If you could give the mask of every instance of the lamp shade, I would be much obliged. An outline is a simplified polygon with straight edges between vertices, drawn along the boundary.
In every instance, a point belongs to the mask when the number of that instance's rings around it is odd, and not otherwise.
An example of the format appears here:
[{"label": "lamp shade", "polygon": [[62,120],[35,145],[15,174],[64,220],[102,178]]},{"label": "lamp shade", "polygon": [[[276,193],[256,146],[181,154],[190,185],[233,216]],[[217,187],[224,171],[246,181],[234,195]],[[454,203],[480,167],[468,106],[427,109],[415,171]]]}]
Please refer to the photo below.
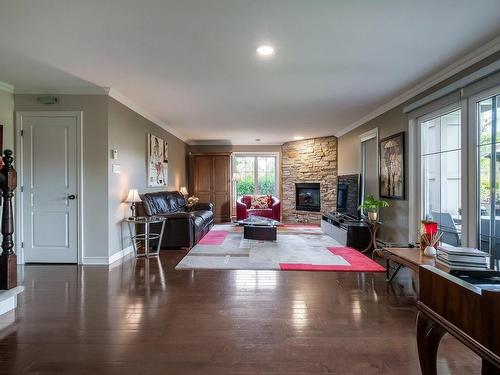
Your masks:
[{"label": "lamp shade", "polygon": [[188,195],[188,191],[186,187],[187,186],[181,186],[179,192],[183,195]]},{"label": "lamp shade", "polygon": [[233,174],[233,181],[237,182],[241,181],[241,177],[240,173],[236,172],[234,173]]},{"label": "lamp shade", "polygon": [[141,199],[137,190],[138,189],[130,189],[128,193],[128,195],[126,199],[126,202],[133,203],[137,202],[141,202]]}]

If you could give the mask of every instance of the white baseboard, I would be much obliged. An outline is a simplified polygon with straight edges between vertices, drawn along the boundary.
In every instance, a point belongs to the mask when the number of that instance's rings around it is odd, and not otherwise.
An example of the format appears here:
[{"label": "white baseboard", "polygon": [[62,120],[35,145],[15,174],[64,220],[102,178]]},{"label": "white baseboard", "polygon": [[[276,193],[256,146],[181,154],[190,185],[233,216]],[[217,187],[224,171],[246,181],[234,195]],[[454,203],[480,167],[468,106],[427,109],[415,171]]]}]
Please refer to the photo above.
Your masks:
[{"label": "white baseboard", "polygon": [[109,257],[109,264],[116,262],[134,251],[134,250],[132,245],[128,247],[121,250],[114,254]]},{"label": "white baseboard", "polygon": [[131,253],[133,253],[133,246],[129,246],[129,247],[123,249],[108,257],[84,257],[83,260],[82,264],[87,265],[109,265],[116,262]]},{"label": "white baseboard", "polygon": [[0,291],[0,315],[4,314],[10,311],[15,309],[17,306],[17,295],[25,290],[23,286],[18,286],[14,288],[9,290],[4,290]]},{"label": "white baseboard", "polygon": [[109,265],[109,257],[83,257],[82,264],[87,265]]}]

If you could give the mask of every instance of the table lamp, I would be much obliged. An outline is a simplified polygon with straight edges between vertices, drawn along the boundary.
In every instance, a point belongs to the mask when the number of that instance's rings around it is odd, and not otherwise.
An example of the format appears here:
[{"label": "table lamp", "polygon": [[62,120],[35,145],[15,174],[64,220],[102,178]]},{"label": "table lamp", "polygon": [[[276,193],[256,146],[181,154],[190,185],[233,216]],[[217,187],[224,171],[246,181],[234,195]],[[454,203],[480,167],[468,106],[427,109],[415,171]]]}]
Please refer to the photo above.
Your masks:
[{"label": "table lamp", "polygon": [[142,201],[137,190],[138,189],[130,189],[126,200],[127,203],[131,203],[131,207],[132,217],[135,218],[136,216],[135,209],[136,211],[136,203]]},{"label": "table lamp", "polygon": [[187,186],[181,186],[179,191],[182,195],[186,197],[188,195],[188,191],[186,187]]}]

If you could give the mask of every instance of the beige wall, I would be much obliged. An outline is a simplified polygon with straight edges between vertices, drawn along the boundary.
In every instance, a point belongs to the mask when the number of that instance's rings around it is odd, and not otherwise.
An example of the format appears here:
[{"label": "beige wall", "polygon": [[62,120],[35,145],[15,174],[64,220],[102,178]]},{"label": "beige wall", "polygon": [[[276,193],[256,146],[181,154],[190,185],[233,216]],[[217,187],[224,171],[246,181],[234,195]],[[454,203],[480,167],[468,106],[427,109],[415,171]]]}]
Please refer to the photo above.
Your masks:
[{"label": "beige wall", "polygon": [[44,105],[37,102],[37,95],[15,95],[15,111],[83,111],[83,197],[78,197],[84,201],[83,214],[83,261],[102,262],[108,257],[108,187],[107,178],[108,174],[107,153],[108,134],[107,129],[108,108],[107,96],[97,95],[58,95],[59,103],[51,105]]},{"label": "beige wall", "polygon": [[[127,195],[129,189],[138,189],[139,193],[164,190],[166,188],[147,188],[147,138],[148,132],[168,141],[169,149],[168,190],[177,190],[182,186],[187,186],[186,153],[186,144],[182,141],[160,127],[113,99],[109,97],[108,124],[108,149],[109,223],[109,256],[131,245],[127,239],[129,235],[126,227],[121,225],[121,220],[130,214],[129,205],[123,202]],[[119,159],[111,160],[111,149],[117,149]],[[120,165],[121,173],[117,174],[112,172],[112,164]]]}]

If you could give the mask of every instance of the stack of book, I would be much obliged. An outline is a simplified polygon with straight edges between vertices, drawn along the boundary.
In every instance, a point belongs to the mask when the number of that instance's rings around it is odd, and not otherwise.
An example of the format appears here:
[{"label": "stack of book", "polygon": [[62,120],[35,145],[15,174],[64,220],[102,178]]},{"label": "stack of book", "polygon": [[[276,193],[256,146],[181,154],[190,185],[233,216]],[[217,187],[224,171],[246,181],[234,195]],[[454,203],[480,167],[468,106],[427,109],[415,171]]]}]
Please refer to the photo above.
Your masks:
[{"label": "stack of book", "polygon": [[488,269],[488,254],[475,248],[457,247],[442,245],[437,247],[437,258],[436,262],[439,263],[452,270],[481,270]]}]

